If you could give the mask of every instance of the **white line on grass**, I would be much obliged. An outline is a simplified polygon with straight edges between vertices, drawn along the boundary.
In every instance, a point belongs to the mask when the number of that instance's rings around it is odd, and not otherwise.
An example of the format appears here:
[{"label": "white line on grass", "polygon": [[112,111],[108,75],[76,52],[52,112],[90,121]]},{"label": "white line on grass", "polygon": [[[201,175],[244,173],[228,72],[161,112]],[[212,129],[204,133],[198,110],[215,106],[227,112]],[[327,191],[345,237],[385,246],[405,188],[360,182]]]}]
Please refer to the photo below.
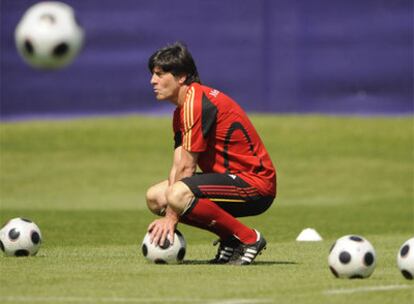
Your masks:
[{"label": "white line on grass", "polygon": [[390,291],[395,290],[406,289],[411,287],[413,286],[405,285],[390,285],[386,286],[377,286],[363,287],[357,288],[341,289],[337,289],[327,290],[323,292],[326,295],[336,295],[345,294],[362,293],[366,292],[385,291]]},{"label": "white line on grass", "polygon": [[269,303],[273,303],[273,300],[269,299],[228,299],[222,300],[224,299],[220,300],[210,300],[205,303],[208,304],[252,304]]},{"label": "white line on grass", "polygon": [[0,296],[0,302],[6,301],[10,302],[41,303],[57,303],[61,302],[82,303],[191,303],[214,304],[250,304],[271,303],[272,299],[205,299],[183,298],[146,298],[112,297],[73,297],[69,296],[67,297],[63,296],[59,297],[49,296]]}]

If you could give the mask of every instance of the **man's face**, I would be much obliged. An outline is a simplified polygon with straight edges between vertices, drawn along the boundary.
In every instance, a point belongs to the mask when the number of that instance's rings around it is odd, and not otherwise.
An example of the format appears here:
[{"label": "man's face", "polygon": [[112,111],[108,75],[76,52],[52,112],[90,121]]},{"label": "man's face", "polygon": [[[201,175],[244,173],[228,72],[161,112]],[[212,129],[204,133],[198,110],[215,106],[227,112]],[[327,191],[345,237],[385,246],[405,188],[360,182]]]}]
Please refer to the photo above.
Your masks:
[{"label": "man's face", "polygon": [[169,100],[175,102],[178,100],[178,95],[179,89],[182,84],[179,77],[176,77],[169,72],[164,72],[160,67],[154,67],[152,75],[150,82],[153,87],[156,99],[161,100]]}]

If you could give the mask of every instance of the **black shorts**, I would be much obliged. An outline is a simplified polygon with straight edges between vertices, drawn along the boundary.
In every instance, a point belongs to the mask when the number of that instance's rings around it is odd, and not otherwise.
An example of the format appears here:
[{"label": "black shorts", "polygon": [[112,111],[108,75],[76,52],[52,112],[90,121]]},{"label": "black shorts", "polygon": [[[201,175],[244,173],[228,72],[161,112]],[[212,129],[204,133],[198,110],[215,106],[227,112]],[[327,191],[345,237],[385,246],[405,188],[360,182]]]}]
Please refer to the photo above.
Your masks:
[{"label": "black shorts", "polygon": [[[191,190],[195,196],[197,198],[207,198],[235,217],[251,216],[260,214],[267,210],[271,205],[274,199],[274,196],[263,196],[259,194],[258,190],[250,185],[242,179],[234,175],[214,173],[201,173],[180,180],[185,183]],[[197,204],[197,199],[193,202]]]}]

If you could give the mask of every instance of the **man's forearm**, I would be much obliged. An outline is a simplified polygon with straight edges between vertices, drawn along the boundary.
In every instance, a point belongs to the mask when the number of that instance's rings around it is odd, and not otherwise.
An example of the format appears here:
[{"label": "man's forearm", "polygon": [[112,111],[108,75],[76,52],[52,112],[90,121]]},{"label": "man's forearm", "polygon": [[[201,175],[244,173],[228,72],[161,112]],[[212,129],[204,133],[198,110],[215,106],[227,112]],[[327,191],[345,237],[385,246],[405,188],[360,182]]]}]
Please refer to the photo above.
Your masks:
[{"label": "man's forearm", "polygon": [[190,177],[194,174],[196,170],[196,166],[190,165],[180,165],[177,169],[175,173],[174,179],[174,183],[176,181],[178,181],[186,177]]},{"label": "man's forearm", "polygon": [[169,178],[168,177],[169,186],[171,186],[175,183],[176,169],[174,165],[173,167],[170,171]]},{"label": "man's forearm", "polygon": [[178,214],[169,206],[166,207],[166,212],[165,217],[167,217],[175,221],[176,222],[180,221],[179,220],[179,214]]}]

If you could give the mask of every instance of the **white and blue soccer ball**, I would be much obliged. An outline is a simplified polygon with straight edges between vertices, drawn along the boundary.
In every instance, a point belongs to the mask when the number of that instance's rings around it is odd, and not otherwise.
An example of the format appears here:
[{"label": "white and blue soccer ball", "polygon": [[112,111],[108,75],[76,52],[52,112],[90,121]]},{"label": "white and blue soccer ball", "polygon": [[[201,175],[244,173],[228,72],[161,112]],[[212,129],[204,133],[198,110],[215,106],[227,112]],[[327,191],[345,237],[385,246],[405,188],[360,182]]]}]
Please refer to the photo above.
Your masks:
[{"label": "white and blue soccer ball", "polygon": [[397,259],[398,268],[402,274],[406,279],[413,280],[414,276],[414,238],[410,238],[412,239],[407,240],[400,248],[398,252]]},{"label": "white and blue soccer ball", "polygon": [[146,259],[154,263],[159,264],[174,264],[181,263],[185,257],[186,251],[186,242],[183,235],[177,230],[175,230],[174,237],[174,241],[172,244],[170,239],[167,238],[162,246],[156,245],[150,241],[150,237],[149,233],[146,234],[143,240],[141,248],[143,254]]},{"label": "white and blue soccer ball", "polygon": [[329,267],[334,276],[338,278],[347,278],[351,279],[358,278],[368,278],[374,271],[376,264],[376,255],[375,250],[371,243],[368,240],[361,236],[355,235],[347,235],[340,238],[332,245],[328,259]]},{"label": "white and blue soccer ball", "polygon": [[36,255],[41,245],[42,241],[42,237],[41,232],[39,228],[35,223],[30,220],[22,218],[14,218],[9,221],[1,228],[0,233],[0,248],[6,256],[15,256],[19,257],[24,256],[32,256]]},{"label": "white and blue soccer ball", "polygon": [[82,28],[78,23],[73,8],[63,2],[53,1],[44,1],[36,4],[29,8],[22,17],[15,30],[15,42],[18,51],[26,63],[33,67],[41,69],[57,69],[62,68],[70,64],[77,55],[82,47],[84,38],[84,32]]}]

